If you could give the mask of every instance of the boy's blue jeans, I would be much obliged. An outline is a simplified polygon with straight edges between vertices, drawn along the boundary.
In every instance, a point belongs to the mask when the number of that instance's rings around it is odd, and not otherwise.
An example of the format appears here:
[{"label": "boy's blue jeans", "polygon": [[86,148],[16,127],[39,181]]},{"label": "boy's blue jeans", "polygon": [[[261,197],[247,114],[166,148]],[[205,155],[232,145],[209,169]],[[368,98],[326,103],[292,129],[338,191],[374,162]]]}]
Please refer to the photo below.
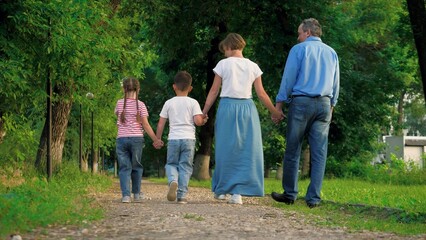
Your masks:
[{"label": "boy's blue jeans", "polygon": [[167,162],[165,168],[169,184],[173,181],[178,182],[177,198],[184,198],[188,191],[188,187],[189,181],[193,171],[193,161],[195,150],[195,139],[174,139],[168,140],[167,153]]},{"label": "boy's blue jeans", "polygon": [[141,161],[142,154],[142,150],[144,146],[144,137],[122,137],[117,139],[116,140],[116,151],[118,159],[119,169],[119,173],[120,185],[123,197],[126,196],[130,196],[130,179],[131,181],[131,192],[135,194],[140,194],[143,169]]},{"label": "boy's blue jeans", "polygon": [[282,184],[284,191],[284,196],[293,200],[297,199],[298,187],[297,183],[298,179],[299,162],[300,158],[303,138],[307,136],[310,149],[311,168],[310,175],[310,183],[307,190],[305,201],[310,204],[320,203],[320,194],[325,170],[327,154],[329,126],[331,119],[331,107],[330,98],[326,97],[311,98],[299,96],[292,99],[289,107],[288,114],[286,140],[286,148],[283,163],[283,173]]}]

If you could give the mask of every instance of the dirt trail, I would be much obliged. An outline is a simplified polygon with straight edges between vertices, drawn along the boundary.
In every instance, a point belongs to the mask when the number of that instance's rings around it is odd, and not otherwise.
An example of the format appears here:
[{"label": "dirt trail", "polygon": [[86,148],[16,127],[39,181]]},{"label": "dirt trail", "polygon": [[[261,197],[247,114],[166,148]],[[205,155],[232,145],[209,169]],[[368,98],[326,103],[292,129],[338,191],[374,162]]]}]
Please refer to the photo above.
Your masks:
[{"label": "dirt trail", "polygon": [[188,204],[180,204],[168,202],[166,198],[167,185],[153,183],[143,180],[142,188],[146,198],[140,203],[124,204],[120,202],[120,193],[118,180],[110,192],[94,196],[97,200],[106,210],[105,219],[87,224],[83,226],[56,226],[45,229],[36,229],[33,233],[21,236],[25,239],[137,239],[260,239],[264,240],[275,239],[340,239],[426,239],[425,237],[403,237],[392,234],[363,231],[364,232],[351,232],[343,228],[328,228],[316,226],[301,216],[291,211],[291,207],[287,210],[278,209],[270,206],[271,197],[257,198],[243,198],[244,205],[228,204],[224,201],[215,200],[210,190],[201,188],[191,188],[188,197]]}]

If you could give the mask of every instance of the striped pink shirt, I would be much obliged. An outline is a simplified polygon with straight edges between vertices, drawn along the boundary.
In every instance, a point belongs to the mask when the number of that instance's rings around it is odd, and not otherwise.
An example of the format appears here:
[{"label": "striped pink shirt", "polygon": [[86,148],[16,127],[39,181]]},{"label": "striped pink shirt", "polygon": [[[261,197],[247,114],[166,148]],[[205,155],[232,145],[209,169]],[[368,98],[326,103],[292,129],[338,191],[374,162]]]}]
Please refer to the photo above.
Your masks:
[{"label": "striped pink shirt", "polygon": [[[143,137],[144,131],[141,123],[136,122],[136,116],[137,112],[136,107],[136,100],[127,98],[126,103],[125,116],[126,120],[123,124],[120,120],[120,117],[123,110],[124,104],[124,99],[118,100],[116,105],[115,112],[118,118],[117,121],[118,131],[117,138],[124,137]],[[139,113],[141,117],[146,117],[149,115],[147,109],[145,105],[142,101],[138,100]]]}]

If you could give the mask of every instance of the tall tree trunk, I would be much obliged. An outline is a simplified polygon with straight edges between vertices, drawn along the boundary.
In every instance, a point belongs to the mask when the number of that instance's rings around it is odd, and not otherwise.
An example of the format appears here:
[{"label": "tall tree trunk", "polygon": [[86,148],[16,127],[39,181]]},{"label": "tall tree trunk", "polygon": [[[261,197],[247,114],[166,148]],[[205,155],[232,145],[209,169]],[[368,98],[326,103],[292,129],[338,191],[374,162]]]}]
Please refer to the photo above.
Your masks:
[{"label": "tall tree trunk", "polygon": [[264,178],[269,178],[270,177],[271,169],[270,167],[265,167],[264,170]]},{"label": "tall tree trunk", "polygon": [[282,180],[283,176],[283,168],[282,164],[280,165],[279,165],[276,172],[276,176],[275,179],[280,180]]},{"label": "tall tree trunk", "polygon": [[301,176],[302,178],[306,178],[310,177],[310,149],[309,145],[306,145],[306,147],[302,152],[302,163]]},{"label": "tall tree trunk", "polygon": [[[196,154],[194,161],[194,166],[193,177],[199,180],[206,180],[210,179],[209,167],[210,165],[210,158],[211,154],[214,135],[214,125],[216,113],[216,103],[214,103],[210,109],[208,113],[209,118],[207,122],[201,129],[199,136],[199,140],[201,144]],[[213,83],[214,77],[214,73],[212,70],[216,64],[216,57],[219,52],[218,47],[221,40],[219,35],[212,39],[210,49],[207,55],[207,60],[208,62],[206,72],[207,70],[207,80],[206,93],[208,94]],[[219,33],[226,33],[226,25],[223,23],[219,23]]]},{"label": "tall tree trunk", "polygon": [[[51,145],[52,169],[54,170],[58,168],[62,161],[63,147],[64,147],[66,130],[67,130],[68,121],[72,105],[72,101],[68,98],[71,92],[71,87],[64,84],[65,85],[59,85],[55,87],[54,92],[56,96],[61,96],[53,103],[52,114],[52,147]],[[37,153],[35,165],[38,169],[42,170],[46,168],[47,139],[48,127],[48,123],[46,119],[40,140],[39,147]]]},{"label": "tall tree trunk", "polygon": [[83,172],[88,172],[89,170],[88,164],[89,160],[87,159],[90,157],[86,154],[85,153],[82,157],[80,164],[81,164],[80,166],[80,170]]},{"label": "tall tree trunk", "polygon": [[426,103],[426,5],[425,0],[407,0],[407,5],[411,23],[411,25],[417,50],[419,62],[421,78],[422,78],[425,101]]},{"label": "tall tree trunk", "polygon": [[[214,103],[210,109],[208,113],[209,118],[206,124],[202,126],[199,135],[200,147],[197,152],[194,161],[194,165],[193,178],[200,180],[206,180],[210,179],[209,169],[210,163],[210,158],[211,154],[214,135],[214,126],[216,111],[216,103]],[[207,85],[206,90],[207,95],[211,87],[213,82],[214,76],[212,69],[214,68],[214,57],[217,52],[217,47],[219,42],[219,37],[217,37],[212,40],[211,47],[210,51],[208,53],[207,76]]]},{"label": "tall tree trunk", "polygon": [[94,174],[99,172],[99,148],[96,148],[94,152],[93,160],[92,165],[92,173],[94,173]]},{"label": "tall tree trunk", "polygon": [[2,118],[3,114],[4,113],[0,112],[0,144],[2,143],[4,138],[6,134],[6,131],[4,127],[4,122]]},{"label": "tall tree trunk", "polygon": [[403,91],[400,96],[400,97],[397,108],[398,114],[397,126],[395,128],[395,135],[398,136],[403,136],[403,130],[404,112],[404,105],[405,91]]}]

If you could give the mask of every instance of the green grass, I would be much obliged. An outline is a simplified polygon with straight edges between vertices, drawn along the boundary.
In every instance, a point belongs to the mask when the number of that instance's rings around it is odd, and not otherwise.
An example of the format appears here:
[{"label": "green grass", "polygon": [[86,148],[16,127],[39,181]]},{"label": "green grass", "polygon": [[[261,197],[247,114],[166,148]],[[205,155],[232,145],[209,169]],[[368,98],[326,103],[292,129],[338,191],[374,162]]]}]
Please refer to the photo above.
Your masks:
[{"label": "green grass", "polygon": [[185,214],[184,217],[186,219],[193,219],[197,221],[203,221],[204,219],[203,217],[198,215],[192,214]]},{"label": "green grass", "polygon": [[56,174],[48,183],[44,177],[30,176],[26,176],[24,182],[18,186],[12,187],[6,186],[0,183],[0,239],[4,239],[12,233],[23,233],[31,230],[37,227],[44,227],[48,225],[61,224],[80,224],[85,220],[89,221],[103,218],[103,212],[99,206],[90,195],[91,193],[100,192],[105,190],[112,186],[112,178],[102,175],[93,175],[89,173],[80,173],[77,166],[71,166],[64,165],[60,173]]},{"label": "green grass", "polygon": [[[312,216],[321,216],[320,220],[316,220],[318,224],[329,226],[343,226],[355,230],[365,230],[389,232],[405,235],[409,235],[426,234],[426,185],[414,185],[409,186],[403,185],[376,184],[359,180],[337,179],[325,180],[322,189],[322,197],[323,201],[321,207],[313,209],[307,208],[303,199],[303,196],[310,181],[306,180],[299,181],[299,198],[296,202],[295,206],[285,206],[276,203],[273,205],[285,209],[293,209],[304,214]],[[275,191],[282,192],[281,182],[274,179],[267,179],[265,185],[265,191],[268,193]]]},{"label": "green grass", "polygon": [[[275,207],[281,208],[285,211],[294,211],[309,219],[316,225],[345,227],[352,230],[367,230],[394,233],[402,235],[411,235],[426,234],[426,185],[393,185],[381,183],[376,184],[367,181],[343,179],[326,179],[323,184],[322,193],[322,202],[320,207],[312,209],[308,208],[303,198],[310,180],[303,180],[299,181],[299,196],[294,205],[289,206],[284,204],[274,202],[271,204]],[[281,181],[275,179],[269,178],[265,180],[265,192],[267,196],[273,191],[282,192]],[[198,187],[211,188],[211,181],[204,181],[190,180],[190,187]],[[167,183],[166,179],[151,178],[150,180],[156,182],[162,182]]]}]

